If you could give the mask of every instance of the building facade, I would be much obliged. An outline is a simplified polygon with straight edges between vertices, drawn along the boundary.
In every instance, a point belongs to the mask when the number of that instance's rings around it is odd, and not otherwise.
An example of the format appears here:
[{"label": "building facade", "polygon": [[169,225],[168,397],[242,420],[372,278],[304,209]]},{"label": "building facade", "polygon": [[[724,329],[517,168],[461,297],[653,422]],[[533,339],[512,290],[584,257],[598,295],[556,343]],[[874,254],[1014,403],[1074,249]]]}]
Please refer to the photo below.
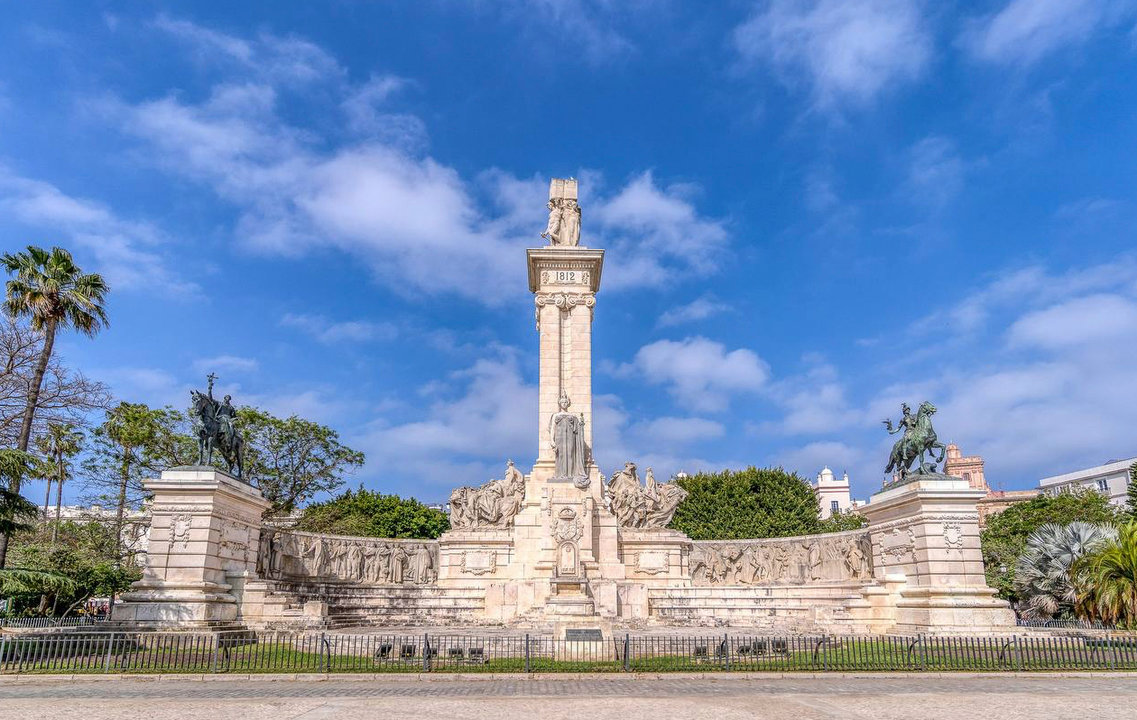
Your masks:
[{"label": "building facade", "polygon": [[826,466],[818,473],[814,486],[814,490],[819,502],[819,514],[821,519],[826,519],[837,513],[845,513],[856,509],[861,504],[851,498],[849,477],[847,472],[843,472],[842,476],[838,479],[830,468]]},{"label": "building facade", "polygon": [[965,479],[971,488],[980,490],[989,491],[989,487],[986,480],[984,470],[984,459],[980,456],[963,456],[959,446],[951,442],[947,447],[944,468],[945,474]]},{"label": "building facade", "polygon": [[1041,492],[1052,495],[1073,492],[1080,490],[1092,490],[1107,496],[1114,505],[1125,505],[1127,498],[1127,491],[1130,480],[1130,468],[1137,460],[1137,456],[1126,459],[1111,461],[1102,465],[1074,471],[1041,479],[1039,484]]}]

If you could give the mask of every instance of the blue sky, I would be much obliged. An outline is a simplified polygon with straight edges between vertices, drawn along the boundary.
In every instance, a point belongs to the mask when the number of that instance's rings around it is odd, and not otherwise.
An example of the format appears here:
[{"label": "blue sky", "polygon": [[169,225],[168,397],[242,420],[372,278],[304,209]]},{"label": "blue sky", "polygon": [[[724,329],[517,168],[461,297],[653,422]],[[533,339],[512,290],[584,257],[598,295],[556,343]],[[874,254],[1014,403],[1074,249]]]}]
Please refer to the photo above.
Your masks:
[{"label": "blue sky", "polygon": [[584,244],[609,250],[594,328],[595,455],[606,473],[632,458],[664,478],[675,471],[778,464],[812,477],[825,464],[849,471],[857,497],[879,487],[890,440],[880,425],[904,401],[935,400],[939,435],[986,459],[990,483],[1005,489],[1034,486],[1040,477],[1137,453],[1137,30],[1137,2],[1022,0],[967,3],[832,0],[704,3],[653,1],[436,2],[6,3],[0,30],[0,246],[61,243],[112,282],[111,328],[92,341],[66,336],[60,352],[128,400],[180,405],[211,369],[237,401],[324,421],[369,457],[357,479],[373,488],[440,501],[452,487],[498,476],[510,456],[526,467],[536,456],[536,342],[523,248],[539,245],[549,176],[580,177]]}]

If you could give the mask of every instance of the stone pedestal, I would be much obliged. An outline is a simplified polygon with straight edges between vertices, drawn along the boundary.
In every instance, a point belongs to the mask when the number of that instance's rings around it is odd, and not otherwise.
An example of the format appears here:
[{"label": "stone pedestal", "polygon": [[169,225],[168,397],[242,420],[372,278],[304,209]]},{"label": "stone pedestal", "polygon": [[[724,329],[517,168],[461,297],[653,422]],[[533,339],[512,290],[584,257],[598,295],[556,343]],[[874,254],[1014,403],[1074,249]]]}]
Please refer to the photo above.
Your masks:
[{"label": "stone pedestal", "polygon": [[142,580],[135,583],[114,610],[114,620],[139,624],[192,626],[231,622],[238,619],[239,600],[232,587],[256,572],[262,513],[271,505],[257,489],[211,467],[182,467],[163,472],[160,478],[145,481],[146,488],[153,493],[151,531],[147,566]]},{"label": "stone pedestal", "polygon": [[986,585],[979,537],[977,501],[984,496],[983,491],[972,489],[965,480],[948,476],[929,476],[877,493],[861,511],[869,522],[876,579],[895,588],[895,629],[900,632],[975,633],[1012,630],[1015,624],[1014,615],[1007,603],[994,597],[996,591]]}]

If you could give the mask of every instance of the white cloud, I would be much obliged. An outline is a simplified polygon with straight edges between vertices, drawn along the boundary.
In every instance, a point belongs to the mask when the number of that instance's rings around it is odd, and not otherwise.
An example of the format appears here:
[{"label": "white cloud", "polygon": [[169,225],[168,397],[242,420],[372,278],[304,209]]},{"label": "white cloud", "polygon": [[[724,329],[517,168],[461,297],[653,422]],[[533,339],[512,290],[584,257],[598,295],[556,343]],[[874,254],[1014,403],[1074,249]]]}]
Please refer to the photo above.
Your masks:
[{"label": "white cloud", "polygon": [[323,316],[314,314],[296,314],[288,313],[281,318],[280,325],[301,330],[323,343],[334,344],[349,342],[362,342],[374,340],[390,340],[397,336],[398,332],[395,326],[389,323],[379,323],[359,320],[353,321],[332,321]]},{"label": "white cloud", "polygon": [[92,200],[70,196],[51,183],[18,176],[0,165],[0,211],[27,226],[63,233],[77,246],[95,258],[95,270],[105,277],[113,290],[143,288],[175,296],[192,296],[200,292],[197,284],[178,278],[169,267],[159,251],[166,239],[159,230],[149,223],[121,219],[105,206]]},{"label": "white cloud", "polygon": [[496,9],[506,8],[507,15],[516,21],[535,45],[534,52],[546,52],[551,59],[558,61],[567,55],[581,59],[594,66],[606,64],[627,56],[635,49],[632,42],[615,28],[618,13],[627,6],[634,10],[646,3],[613,3],[606,0],[516,0],[506,3],[491,3],[486,6]]},{"label": "white cloud", "polygon": [[193,364],[194,370],[199,373],[219,372],[245,373],[254,372],[259,369],[259,364],[256,359],[230,355],[221,355],[213,357],[196,359]]},{"label": "white cloud", "polygon": [[723,344],[701,337],[690,337],[680,341],[661,340],[640,348],[632,363],[621,366],[617,372],[625,376],[635,374],[641,376],[649,383],[665,385],[678,402],[696,411],[721,411],[726,409],[732,395],[739,393],[756,393],[764,387],[770,374],[767,364],[753,352],[747,349],[726,350]]},{"label": "white cloud", "polygon": [[1012,0],[995,14],[973,21],[962,37],[962,43],[975,58],[993,63],[1024,66],[1029,65],[1065,47],[1084,44],[1104,29],[1112,27],[1132,16],[1137,6],[1132,0]]},{"label": "white cloud", "polygon": [[684,445],[700,441],[722,437],[726,431],[722,423],[698,417],[661,417],[635,424],[629,429],[629,433],[642,440],[644,444],[650,443],[654,447],[662,449],[677,445]]},{"label": "white cloud", "polygon": [[[453,168],[415,152],[407,136],[408,122],[400,114],[371,112],[393,94],[402,81],[381,75],[356,88],[345,83],[341,72],[325,71],[325,80],[366,135],[363,141],[339,146],[315,132],[286,123],[276,110],[287,88],[277,74],[248,68],[243,43],[255,59],[268,48],[304,44],[265,35],[230,46],[231,37],[215,38],[208,29],[200,39],[192,24],[166,20],[163,30],[179,33],[197,47],[225,46],[232,59],[208,97],[198,103],[186,103],[177,94],[132,105],[116,100],[103,105],[110,118],[148,146],[148,157],[171,173],[205,183],[239,211],[236,235],[256,251],[297,257],[317,249],[335,248],[364,260],[380,281],[403,294],[459,294],[492,305],[517,292],[515,260],[520,249],[538,243],[547,179],[517,179],[500,170],[484,171],[468,182]],[[704,276],[716,270],[728,237],[722,222],[701,217],[690,198],[691,185],[660,186],[646,172],[608,196],[597,195],[584,209],[583,243],[597,237],[623,269],[608,287],[658,286],[682,276]],[[301,58],[314,52],[293,48]],[[491,197],[489,209],[478,200]],[[390,128],[375,127],[390,120]],[[309,62],[321,68],[328,62]]]},{"label": "white cloud", "polygon": [[512,457],[523,467],[536,446],[537,391],[535,386],[525,382],[521,376],[515,351],[503,347],[496,356],[479,360],[470,368],[450,374],[443,387],[432,387],[432,395],[445,395],[425,408],[422,418],[396,424],[378,421],[353,440],[368,454],[368,468],[380,470],[378,477],[388,476],[420,486],[419,498],[444,499],[455,486],[484,483],[492,475],[500,476],[506,460]]},{"label": "white cloud", "polygon": [[932,38],[922,14],[923,3],[912,0],[774,0],[760,3],[754,14],[734,32],[734,45],[746,64],[770,64],[787,84],[794,85],[801,74],[808,78],[816,105],[827,110],[846,102],[865,103],[900,84],[920,78],[929,63],[932,53]]},{"label": "white cloud", "polygon": [[[801,447],[784,450],[775,454],[775,462],[787,470],[795,472],[811,482],[819,471],[827,466],[839,476],[844,471],[849,470],[852,481],[861,480],[856,475],[856,471],[867,466],[871,466],[872,462],[863,448],[853,446],[837,441],[820,441],[809,443]],[[871,487],[876,477],[883,474],[878,472],[864,478],[864,483]]]},{"label": "white cloud", "polygon": [[810,367],[804,374],[788,377],[770,386],[770,395],[784,408],[784,415],[777,421],[766,423],[760,426],[760,430],[791,435],[828,433],[848,428],[857,422],[859,415],[849,405],[843,383],[839,379],[836,368],[819,357],[811,356],[806,358]]},{"label": "white cloud", "polygon": [[930,136],[916,143],[910,151],[907,190],[915,202],[937,209],[941,208],[957,195],[962,188],[965,170],[965,164],[959,156],[954,143],[950,139],[938,136]]},{"label": "white cloud", "polygon": [[669,327],[690,322],[696,322],[731,310],[731,306],[725,303],[719,302],[709,295],[705,295],[687,304],[674,307],[662,313],[657,322],[657,327]]},{"label": "white cloud", "polygon": [[[608,287],[657,286],[681,276],[704,277],[719,269],[729,236],[722,221],[701,217],[689,197],[696,189],[689,185],[658,186],[651,172],[643,172],[612,196],[599,199],[589,216],[594,217],[599,226],[597,233],[613,262],[621,268],[621,272],[606,279]],[[582,244],[588,244],[591,233],[586,226],[581,239]]]},{"label": "white cloud", "polygon": [[1121,296],[1109,294],[1099,294],[1074,299],[1024,316],[1013,323],[1008,332],[1008,342],[1014,346],[1030,346],[1051,350],[1117,342],[1137,341],[1137,302]]}]

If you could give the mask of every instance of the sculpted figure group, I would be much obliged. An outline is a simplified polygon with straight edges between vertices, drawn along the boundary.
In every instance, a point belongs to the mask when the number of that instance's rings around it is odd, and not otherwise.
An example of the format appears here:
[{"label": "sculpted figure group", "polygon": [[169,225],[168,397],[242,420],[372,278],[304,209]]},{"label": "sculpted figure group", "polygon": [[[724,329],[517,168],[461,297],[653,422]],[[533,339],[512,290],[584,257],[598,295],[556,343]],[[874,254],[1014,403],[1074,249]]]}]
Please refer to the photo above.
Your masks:
[{"label": "sculpted figure group", "polygon": [[695,542],[690,561],[692,577],[696,584],[719,585],[806,584],[813,582],[868,580],[872,574],[870,535],[866,534],[802,540],[780,540],[740,541],[736,543]]},{"label": "sculpted figure group", "polygon": [[622,527],[641,529],[663,529],[669,524],[679,504],[686,498],[688,493],[682,488],[672,483],[656,483],[651,467],[646,470],[645,485],[640,485],[636,465],[628,461],[623,469],[614,473],[607,487],[610,509]]},{"label": "sculpted figure group", "polygon": [[274,579],[340,580],[374,584],[433,584],[437,578],[437,544],[430,542],[406,542],[382,539],[329,537],[272,530],[262,529],[257,567],[262,576]]},{"label": "sculpted figure group", "polygon": [[513,460],[509,460],[504,478],[490,481],[478,488],[466,486],[455,489],[451,494],[449,501],[451,509],[450,518],[451,527],[457,530],[506,528],[512,525],[513,519],[520,510],[524,501],[525,489],[524,475],[514,466]]},{"label": "sculpted figure group", "polygon": [[553,246],[577,246],[579,241],[581,222],[581,210],[576,198],[552,198],[548,201],[549,217],[546,229],[541,233],[542,237],[548,239]]}]

